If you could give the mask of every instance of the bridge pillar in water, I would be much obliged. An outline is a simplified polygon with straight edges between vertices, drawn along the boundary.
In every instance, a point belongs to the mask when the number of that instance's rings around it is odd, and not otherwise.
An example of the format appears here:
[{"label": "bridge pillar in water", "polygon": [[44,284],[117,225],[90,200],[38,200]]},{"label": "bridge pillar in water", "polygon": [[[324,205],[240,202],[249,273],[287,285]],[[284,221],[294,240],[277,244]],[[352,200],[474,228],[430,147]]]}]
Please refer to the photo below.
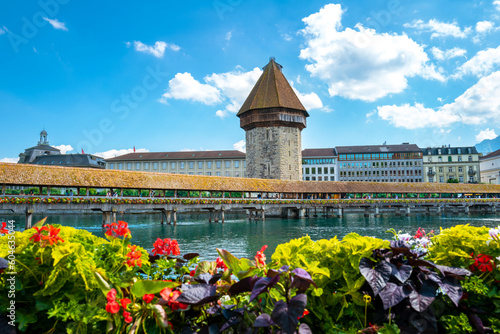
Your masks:
[{"label": "bridge pillar in water", "polygon": [[217,222],[219,221],[218,210],[215,210],[214,213],[214,222],[218,223]]},{"label": "bridge pillar in water", "polygon": [[224,223],[225,221],[225,209],[223,208],[221,208],[221,222]]},{"label": "bridge pillar in water", "polygon": [[171,223],[171,215],[172,211],[167,211],[166,216],[167,214],[166,220],[168,225],[172,224]]},{"label": "bridge pillar in water", "polygon": [[497,210],[496,206],[493,204],[491,207],[491,212],[492,214],[496,214]]},{"label": "bridge pillar in water", "polygon": [[317,211],[317,207],[314,207],[314,213],[313,217],[318,217]]},{"label": "bridge pillar in water", "polygon": [[299,218],[304,218],[305,216],[305,210],[307,209],[298,209],[299,214]]},{"label": "bridge pillar in water", "polygon": [[368,207],[366,207],[364,213],[364,217],[370,217],[370,208]]},{"label": "bridge pillar in water", "polygon": [[30,229],[32,226],[32,219],[34,210],[32,209],[27,208],[26,211],[26,222],[25,229]]},{"label": "bridge pillar in water", "polygon": [[440,205],[438,205],[437,208],[436,212],[438,215],[442,213],[442,209]]},{"label": "bridge pillar in water", "polygon": [[262,221],[266,220],[265,219],[265,210],[263,207],[261,211]]},{"label": "bridge pillar in water", "polygon": [[177,210],[175,207],[172,212],[173,212],[173,222],[175,226],[177,223]]},{"label": "bridge pillar in water", "polygon": [[411,210],[409,204],[406,209],[406,216],[410,216],[411,214]]},{"label": "bridge pillar in water", "polygon": [[470,215],[470,206],[469,205],[465,205],[465,213],[469,215]]},{"label": "bridge pillar in water", "polygon": [[337,212],[337,216],[338,218],[342,218],[343,216],[343,208],[339,207],[341,208],[338,208]]},{"label": "bridge pillar in water", "polygon": [[380,209],[377,205],[375,208],[375,211],[374,216],[376,217],[380,217]]}]

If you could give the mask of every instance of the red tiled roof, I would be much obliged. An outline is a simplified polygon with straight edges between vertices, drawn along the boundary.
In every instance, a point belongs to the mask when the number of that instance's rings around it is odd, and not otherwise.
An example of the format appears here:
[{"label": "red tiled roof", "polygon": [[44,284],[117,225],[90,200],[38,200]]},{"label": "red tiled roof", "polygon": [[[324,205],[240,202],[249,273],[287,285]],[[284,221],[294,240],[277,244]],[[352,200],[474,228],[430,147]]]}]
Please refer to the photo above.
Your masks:
[{"label": "red tiled roof", "polygon": [[336,152],[334,148],[319,148],[315,149],[304,149],[302,152],[302,156],[303,158],[310,157],[328,157],[337,156]]},{"label": "red tiled roof", "polygon": [[489,153],[489,154],[479,158],[481,160],[483,160],[493,158],[499,156],[500,156],[500,149],[491,153]]}]

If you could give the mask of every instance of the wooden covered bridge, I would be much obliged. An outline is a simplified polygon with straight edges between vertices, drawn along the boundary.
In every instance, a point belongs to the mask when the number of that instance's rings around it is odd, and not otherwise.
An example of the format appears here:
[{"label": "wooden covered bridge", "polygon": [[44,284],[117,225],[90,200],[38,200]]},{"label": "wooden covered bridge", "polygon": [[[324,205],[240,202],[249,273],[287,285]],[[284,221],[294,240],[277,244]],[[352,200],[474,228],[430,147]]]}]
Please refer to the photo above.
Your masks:
[{"label": "wooden covered bridge", "polygon": [[[135,210],[154,210],[162,212],[162,220],[176,220],[177,211],[207,210],[211,219],[224,221],[224,210],[247,210],[251,217],[257,215],[263,219],[266,211],[279,210],[282,215],[298,216],[323,214],[327,216],[342,216],[344,209],[362,210],[365,214],[379,214],[390,207],[392,212],[409,214],[412,207],[429,212],[440,212],[448,208],[460,208],[464,213],[479,207],[495,213],[500,196],[500,186],[489,184],[398,183],[360,182],[296,181],[189,175],[112,170],[100,170],[79,168],[0,163],[0,211],[15,213],[26,213],[28,228],[33,214],[51,211],[80,210],[99,211],[103,213],[103,223],[116,220],[116,212]],[[28,194],[13,194],[12,189],[31,189]]]}]

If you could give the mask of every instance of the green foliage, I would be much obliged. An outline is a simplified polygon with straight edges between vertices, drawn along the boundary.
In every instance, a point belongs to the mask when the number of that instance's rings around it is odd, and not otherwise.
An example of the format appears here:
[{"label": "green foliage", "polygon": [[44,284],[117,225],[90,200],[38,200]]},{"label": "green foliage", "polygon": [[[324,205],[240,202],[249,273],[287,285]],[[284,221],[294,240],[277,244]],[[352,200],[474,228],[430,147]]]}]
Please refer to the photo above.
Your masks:
[{"label": "green foliage", "polygon": [[467,316],[463,313],[458,316],[448,315],[444,316],[440,319],[445,325],[446,333],[453,334],[462,334],[469,333],[473,332],[473,328],[469,323]]},{"label": "green foliage", "polygon": [[389,241],[368,237],[363,237],[351,232],[340,241],[336,237],[332,239],[313,241],[307,236],[278,246],[271,259],[281,265],[289,265],[294,268],[302,268],[309,272],[317,285],[317,289],[309,289],[307,293],[310,303],[308,307],[311,311],[311,316],[307,322],[314,332],[334,332],[340,329],[361,328],[363,324],[365,304],[363,300],[363,295],[360,289],[365,283],[365,278],[359,273],[359,263],[362,258],[371,256],[373,249],[389,247]]}]

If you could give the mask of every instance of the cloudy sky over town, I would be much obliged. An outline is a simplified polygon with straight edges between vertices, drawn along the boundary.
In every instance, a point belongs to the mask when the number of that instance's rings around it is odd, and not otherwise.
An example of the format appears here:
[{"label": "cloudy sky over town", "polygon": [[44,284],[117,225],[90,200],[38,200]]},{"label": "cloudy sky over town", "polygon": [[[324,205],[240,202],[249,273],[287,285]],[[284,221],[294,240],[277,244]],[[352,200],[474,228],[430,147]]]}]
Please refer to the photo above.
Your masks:
[{"label": "cloudy sky over town", "polygon": [[92,153],[110,157],[136,150],[159,151],[244,149],[244,134],[236,114],[271,56],[283,67],[283,72],[309,113],[308,126],[302,133],[302,148],[321,148],[346,145],[415,143],[421,147],[448,145],[467,146],[496,137],[500,130],[500,0],[474,1],[429,1],[385,0],[328,2],[322,1],[273,1],[235,0],[196,1],[89,1],[51,0],[29,1],[4,0],[0,5],[0,112],[2,116],[0,161],[16,162],[19,153],[36,144],[42,129],[47,131],[50,144],[68,153]]}]

